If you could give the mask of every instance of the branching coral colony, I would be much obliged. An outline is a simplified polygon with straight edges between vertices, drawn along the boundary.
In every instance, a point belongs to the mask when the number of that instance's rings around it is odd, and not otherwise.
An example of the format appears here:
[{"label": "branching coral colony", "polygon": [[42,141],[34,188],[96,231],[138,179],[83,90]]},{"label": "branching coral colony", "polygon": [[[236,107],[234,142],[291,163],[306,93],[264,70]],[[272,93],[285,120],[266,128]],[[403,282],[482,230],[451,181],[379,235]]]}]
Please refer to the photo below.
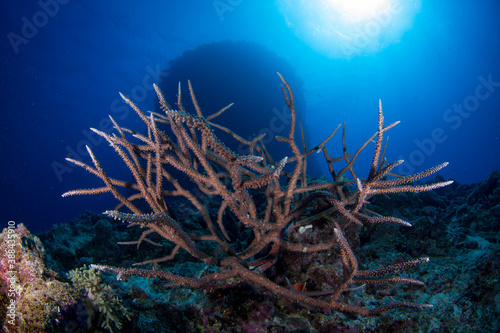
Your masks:
[{"label": "branching coral colony", "polygon": [[[287,137],[275,137],[278,141],[289,146],[293,154],[275,163],[262,142],[263,135],[248,141],[212,120],[229,107],[204,118],[190,84],[189,89],[196,115],[187,113],[183,107],[179,88],[177,104],[179,111],[171,108],[158,87],[154,86],[165,115],[152,112],[147,116],[130,100],[120,95],[136,112],[148,128],[146,136],[120,126],[111,118],[117,133],[111,135],[92,128],[96,133],[106,139],[130,169],[135,181],[131,183],[111,178],[105,172],[89,147],[87,149],[94,166],[71,159],[66,159],[104,180],[105,187],[68,191],[63,196],[95,194],[111,192],[121,203],[113,210],[104,213],[116,219],[146,228],[138,240],[128,244],[154,243],[149,237],[155,233],[175,244],[172,253],[165,257],[143,262],[135,265],[156,264],[172,259],[182,249],[207,264],[218,267],[215,271],[199,278],[189,278],[156,269],[120,268],[101,265],[91,265],[96,269],[117,274],[119,280],[133,275],[170,281],[167,286],[203,287],[216,282],[238,277],[281,298],[307,307],[352,312],[363,315],[379,315],[397,307],[424,308],[431,305],[400,302],[369,309],[349,304],[343,300],[342,293],[362,284],[401,283],[421,285],[420,281],[403,277],[394,277],[389,274],[429,261],[421,258],[370,270],[361,270],[345,235],[347,228],[356,225],[391,223],[407,226],[412,226],[402,219],[377,215],[365,207],[370,197],[377,194],[427,191],[449,185],[451,181],[434,183],[429,185],[410,185],[415,181],[435,173],[448,164],[444,163],[415,175],[403,177],[390,174],[390,170],[403,162],[385,163],[384,133],[399,122],[385,126],[381,104],[379,104],[378,131],[353,154],[348,154],[345,147],[345,126],[343,130],[343,156],[334,159],[328,155],[325,143],[333,137],[340,125],[322,143],[310,150],[300,150],[294,139],[296,118],[293,93],[286,81],[279,74],[284,97],[291,114],[291,123]],[[280,249],[306,254],[329,250],[340,257],[343,267],[339,282],[332,291],[300,291],[280,285],[265,277],[263,271],[277,263]],[[170,197],[184,197],[200,212],[206,226],[204,234],[189,233],[182,221],[178,220],[166,200]],[[313,151],[322,151],[333,178],[332,182],[311,182],[306,176],[306,159]],[[292,235],[320,219],[332,226],[329,240],[314,243],[294,242]],[[352,166],[359,154],[374,139],[375,145],[372,163],[366,179],[358,178]],[[223,131],[248,147],[249,155],[239,155],[228,148],[215,135],[213,127]],[[243,224],[247,233],[251,229],[251,236],[236,242],[233,229],[235,220]],[[203,203],[203,196],[210,197],[211,204],[217,203],[218,213],[211,215]],[[145,200],[153,212],[145,214],[137,207],[137,200]],[[204,242],[217,242],[217,251],[210,252],[200,245]],[[189,181],[189,185],[180,182],[173,175],[172,170],[183,173]],[[341,171],[334,171],[333,162],[344,162]],[[124,188],[135,190],[134,194],[127,197],[121,192]],[[346,180],[346,173],[351,173],[353,181]],[[128,209],[131,213],[119,212],[120,207]],[[159,129],[168,125],[169,134]],[[322,207],[320,211],[314,211],[314,207]]]}]

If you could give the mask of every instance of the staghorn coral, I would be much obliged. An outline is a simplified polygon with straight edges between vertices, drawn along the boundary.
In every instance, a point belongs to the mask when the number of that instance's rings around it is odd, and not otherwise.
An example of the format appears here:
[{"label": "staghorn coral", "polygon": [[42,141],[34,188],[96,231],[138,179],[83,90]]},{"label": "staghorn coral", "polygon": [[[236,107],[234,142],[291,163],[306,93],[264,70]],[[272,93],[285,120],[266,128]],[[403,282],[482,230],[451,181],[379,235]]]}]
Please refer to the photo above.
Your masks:
[{"label": "staghorn coral", "polygon": [[[423,192],[449,185],[451,181],[420,185],[410,185],[415,181],[435,173],[448,164],[442,164],[413,176],[397,177],[389,172],[403,161],[386,164],[385,158],[384,133],[398,123],[385,126],[380,102],[377,131],[353,154],[348,154],[345,145],[345,127],[343,127],[343,156],[330,158],[325,145],[341,126],[336,128],[328,138],[308,151],[304,142],[302,151],[295,141],[295,107],[292,90],[281,76],[283,93],[291,115],[291,122],[287,137],[275,137],[287,147],[292,157],[284,156],[277,162],[268,154],[260,136],[248,141],[212,120],[229,107],[204,118],[190,84],[189,89],[196,115],[188,114],[183,106],[180,88],[177,101],[178,111],[171,108],[160,91],[155,87],[164,115],[152,112],[147,116],[131,101],[122,95],[123,99],[133,108],[148,128],[147,136],[121,127],[111,118],[118,133],[111,135],[92,129],[105,138],[130,169],[135,181],[131,183],[112,178],[105,172],[92,151],[88,148],[94,167],[75,160],[67,159],[103,180],[105,187],[68,191],[63,196],[110,193],[121,202],[114,210],[105,212],[111,217],[146,228],[139,240],[125,243],[139,247],[144,242],[159,245],[150,238],[154,233],[173,243],[174,247],[170,255],[142,262],[135,265],[155,265],[173,259],[181,249],[209,265],[216,266],[218,270],[198,278],[190,278],[160,270],[130,269],[93,265],[95,269],[116,273],[119,280],[133,275],[170,281],[169,286],[201,287],[238,277],[285,300],[299,303],[307,307],[358,313],[364,315],[378,315],[399,307],[424,308],[430,305],[399,302],[368,308],[348,303],[341,295],[361,284],[377,285],[387,283],[399,283],[421,285],[421,281],[391,274],[429,261],[425,257],[400,262],[380,268],[367,270],[360,269],[348,238],[359,226],[383,223],[391,223],[402,226],[411,226],[408,222],[396,217],[378,215],[366,208],[368,201],[373,195],[406,192]],[[265,271],[280,261],[280,251],[289,251],[305,257],[329,250],[341,264],[333,289],[308,291],[289,288],[265,276]],[[172,211],[166,199],[173,196],[184,198],[199,211],[206,228],[203,234],[189,233],[182,221]],[[316,183],[309,180],[306,174],[308,156],[315,151],[322,152],[330,171],[332,181]],[[292,236],[318,221],[330,225],[328,238],[295,243]],[[375,138],[375,145],[372,162],[366,178],[359,178],[354,171],[353,165],[360,153]],[[214,128],[228,133],[236,140],[248,147],[249,155],[240,155],[230,149],[215,136]],[[147,215],[139,209],[138,201],[146,201],[152,212]],[[189,179],[189,184],[180,182],[172,171],[180,172]],[[216,204],[217,214],[210,214],[205,198],[212,205]],[[123,188],[131,189],[136,192],[126,198]],[[208,242],[217,243],[218,249],[214,249],[203,245]],[[244,226],[244,231],[234,228],[234,220]],[[345,163],[339,171],[335,171],[334,163]],[[132,213],[120,212],[116,209],[126,209]],[[349,172],[353,180],[346,180]]]}]

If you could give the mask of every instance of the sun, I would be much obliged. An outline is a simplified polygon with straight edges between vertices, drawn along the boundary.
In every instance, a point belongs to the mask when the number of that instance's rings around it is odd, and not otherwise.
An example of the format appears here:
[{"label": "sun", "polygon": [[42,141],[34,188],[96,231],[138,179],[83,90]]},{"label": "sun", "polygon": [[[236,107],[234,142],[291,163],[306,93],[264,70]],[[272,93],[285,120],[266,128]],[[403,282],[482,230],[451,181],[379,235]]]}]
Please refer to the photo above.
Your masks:
[{"label": "sun", "polygon": [[414,18],[421,8],[421,0],[292,0],[277,0],[278,7],[283,15],[288,26],[295,34],[307,44],[320,53],[330,58],[342,58],[349,59],[354,57],[372,55],[392,44],[398,43],[405,32],[412,28]]}]

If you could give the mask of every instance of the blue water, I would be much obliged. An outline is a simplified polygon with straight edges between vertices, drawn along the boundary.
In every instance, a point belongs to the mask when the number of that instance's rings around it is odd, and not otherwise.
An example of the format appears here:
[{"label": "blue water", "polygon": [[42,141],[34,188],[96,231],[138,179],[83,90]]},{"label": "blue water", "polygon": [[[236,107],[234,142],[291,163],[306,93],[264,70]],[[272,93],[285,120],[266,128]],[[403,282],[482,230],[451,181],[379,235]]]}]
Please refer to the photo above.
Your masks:
[{"label": "blue water", "polygon": [[[418,1],[408,11],[414,16],[399,18],[405,28],[397,33],[389,29],[398,27],[380,22],[366,49],[354,43],[354,51],[334,49],[336,41],[316,36],[314,42],[298,29],[316,24],[328,24],[328,17],[316,20],[310,8],[293,8],[294,13],[286,12],[286,1],[242,0],[196,1],[100,1],[42,0],[28,2],[3,1],[0,5],[1,25],[1,152],[2,223],[12,220],[26,224],[31,230],[43,230],[56,223],[65,223],[85,210],[101,211],[114,207],[116,201],[110,196],[61,198],[61,194],[70,189],[101,186],[98,180],[84,171],[67,164],[63,158],[68,156],[90,162],[84,147],[89,145],[113,176],[125,174],[109,146],[90,132],[89,127],[106,129],[107,114],[111,114],[122,125],[143,130],[141,123],[119,99],[118,91],[132,97],[143,110],[154,110],[156,105],[151,83],[184,81],[209,68],[217,68],[215,74],[199,75],[193,83],[200,96],[200,103],[208,115],[235,100],[234,111],[256,120],[275,109],[281,112],[284,107],[276,71],[287,73],[300,101],[300,118],[307,128],[308,146],[312,147],[321,141],[339,124],[346,122],[348,150],[353,151],[376,130],[378,99],[382,99],[386,124],[400,119],[402,123],[389,132],[390,140],[387,156],[390,160],[403,159],[407,161],[397,172],[415,173],[447,160],[451,164],[440,174],[463,183],[480,181],[500,166],[499,128],[500,124],[500,6],[497,1]],[[171,61],[214,42],[220,54],[235,56],[203,59],[200,55],[176,68],[179,78],[172,76]],[[237,132],[248,129],[247,122],[236,117],[225,124]],[[370,156],[368,152],[360,157],[357,168],[361,177],[366,175]],[[327,147],[332,156],[340,153],[340,134]],[[319,159],[316,166],[312,161],[311,173],[318,176],[328,171]],[[336,34],[345,42],[353,39],[344,32]],[[297,7],[307,6],[305,1],[290,2]],[[172,102],[177,91],[165,91]],[[237,81],[245,89],[235,90]],[[261,129],[270,125],[266,119]],[[306,21],[300,22],[302,12]]]}]

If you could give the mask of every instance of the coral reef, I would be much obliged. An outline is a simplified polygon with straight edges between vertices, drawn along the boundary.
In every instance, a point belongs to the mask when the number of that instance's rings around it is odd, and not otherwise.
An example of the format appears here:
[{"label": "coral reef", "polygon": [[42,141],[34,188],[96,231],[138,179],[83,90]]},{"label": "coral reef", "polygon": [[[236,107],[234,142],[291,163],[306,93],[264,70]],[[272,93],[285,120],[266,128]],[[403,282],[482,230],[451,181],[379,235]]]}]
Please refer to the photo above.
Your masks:
[{"label": "coral reef", "polygon": [[[94,167],[75,162],[105,181],[106,187],[73,191],[68,194],[112,193],[122,201],[117,208],[106,215],[88,212],[71,222],[54,226],[50,231],[34,236],[21,224],[9,226],[0,236],[1,250],[5,255],[0,264],[0,314],[4,332],[102,332],[116,328],[110,318],[107,328],[99,327],[93,314],[100,311],[130,319],[119,332],[306,332],[497,332],[500,328],[500,289],[498,285],[500,261],[500,173],[494,172],[480,184],[464,185],[447,181],[438,175],[431,181],[423,184],[420,179],[436,172],[443,165],[411,177],[395,177],[389,170],[399,162],[389,164],[385,161],[383,133],[393,125],[385,126],[380,107],[378,131],[353,155],[343,149],[343,156],[335,159],[329,156],[324,142],[311,149],[298,149],[291,129],[288,137],[279,139],[289,148],[288,157],[274,163],[258,137],[252,142],[245,141],[253,155],[222,159],[221,154],[233,154],[217,140],[212,128],[219,128],[241,142],[238,135],[212,122],[217,113],[204,118],[190,89],[197,116],[187,114],[182,106],[180,92],[177,104],[181,110],[173,111],[159,93],[166,116],[154,113],[147,117],[131,103],[150,131],[144,136],[115,124],[118,135],[102,134],[131,167],[136,183],[124,182],[108,177],[93,154]],[[333,180],[309,178],[306,174],[306,157],[314,151],[323,152]],[[366,178],[358,178],[352,166],[359,153],[375,140],[373,162]],[[285,97],[293,115],[293,95],[284,81]],[[87,268],[84,264],[116,273],[120,280]],[[128,228],[113,217],[118,217],[144,228]],[[138,262],[154,269],[121,269]],[[184,174],[184,179],[169,169],[172,165]],[[414,258],[432,258],[425,265],[411,266],[425,261]],[[71,269],[76,288],[66,277]],[[136,192],[123,195],[122,187]],[[9,313],[14,315],[15,323],[9,324]],[[139,141],[134,143],[127,140],[130,135]],[[408,307],[422,310],[409,312]],[[105,305],[92,304],[92,299]]]},{"label": "coral reef", "polygon": [[[307,151],[302,131],[303,151],[295,141],[296,112],[293,93],[286,81],[278,74],[282,82],[282,91],[290,113],[291,121],[287,137],[277,136],[276,140],[284,144],[291,156],[284,156],[277,163],[268,153],[260,135],[251,141],[246,140],[212,120],[227,110],[229,106],[205,118],[189,83],[189,91],[196,115],[186,113],[179,88],[177,104],[179,111],[171,108],[158,87],[154,86],[164,114],[152,112],[147,116],[130,100],[121,95],[148,127],[147,137],[120,126],[110,117],[118,134],[111,135],[92,129],[109,143],[126,164],[134,178],[134,183],[111,178],[104,170],[92,151],[86,147],[94,166],[72,159],[66,159],[103,180],[105,187],[68,191],[63,196],[110,193],[121,202],[117,207],[129,212],[109,211],[104,213],[114,218],[146,229],[137,241],[121,242],[138,247],[145,243],[160,245],[150,237],[158,235],[174,245],[169,255],[141,262],[134,265],[152,265],[154,269],[124,268],[92,264],[93,269],[116,273],[118,281],[134,275],[170,281],[169,287],[181,286],[205,288],[224,281],[242,280],[284,300],[312,309],[334,310],[365,315],[379,315],[400,307],[423,309],[431,306],[403,300],[368,307],[350,302],[344,295],[363,286],[396,283],[418,286],[424,284],[416,279],[392,274],[428,262],[428,257],[402,260],[377,268],[361,269],[351,246],[360,227],[388,223],[406,227],[412,225],[398,217],[380,215],[366,207],[369,199],[379,194],[426,192],[449,185],[452,180],[420,185],[410,184],[441,170],[447,162],[415,175],[395,177],[389,172],[404,161],[386,164],[384,134],[399,122],[385,126],[381,102],[379,107],[377,131],[353,154],[348,154],[345,147],[345,126],[343,130],[343,156],[336,158],[330,157],[325,146],[340,126],[325,141]],[[157,269],[158,264],[174,259],[181,250],[213,268],[196,278]],[[314,284],[307,288],[294,263],[280,260],[280,251],[293,251],[304,273],[317,262],[328,265],[331,283],[326,285]],[[200,223],[206,228],[198,233],[192,232],[185,224],[186,219],[175,214],[169,197],[181,197],[200,213]],[[310,181],[306,173],[307,157],[315,151],[322,151],[333,181],[320,182]],[[373,159],[366,178],[359,178],[352,167],[358,155],[375,139]],[[249,155],[241,155],[229,149],[214,133],[215,127],[248,147]],[[273,277],[266,271],[278,265],[287,265],[286,273]],[[304,231],[317,226],[322,229],[321,237],[305,237]],[[140,201],[147,203],[150,214],[144,214],[140,207]],[[335,172],[335,162],[343,162],[342,170]],[[188,183],[177,180],[178,172],[188,179]],[[123,189],[132,189],[135,193],[126,195]],[[216,214],[209,211],[209,206],[215,206]],[[345,180],[348,173],[353,180]]]},{"label": "coral reef", "polygon": [[[168,288],[160,281],[130,276],[124,283],[102,273],[103,283],[110,285],[130,312],[131,321],[122,327],[122,332],[384,332],[498,332],[500,327],[500,289],[497,284],[500,277],[500,173],[495,172],[479,184],[455,184],[429,193],[405,193],[374,197],[369,207],[380,214],[408,217],[414,228],[405,229],[383,224],[361,228],[359,235],[352,244],[360,265],[366,267],[392,262],[398,257],[429,256],[432,260],[408,276],[425,281],[425,286],[386,285],[349,291],[344,297],[357,304],[371,304],[389,295],[412,298],[417,302],[433,304],[434,308],[421,311],[393,310],[385,315],[376,317],[354,316],[348,313],[318,311],[314,312],[278,299],[274,295],[262,292],[239,279],[233,279],[223,284],[214,284],[202,289]],[[68,270],[79,267],[86,263],[106,261],[109,265],[127,267],[137,255],[143,260],[167,255],[170,248],[165,241],[162,248],[146,243],[137,251],[125,246],[101,247],[97,244],[80,242],[73,248],[77,256],[64,263],[56,254],[67,245],[66,240],[81,234],[92,235],[95,239],[106,238],[113,242],[131,238],[139,232],[103,215],[87,213],[69,223],[56,225],[53,229],[38,235],[45,248],[46,266],[60,268],[59,276],[65,276]],[[303,281],[307,290],[314,290],[315,285],[333,285],[335,261],[332,256],[323,263],[311,257],[307,260],[289,251],[280,251],[280,261],[264,273],[272,279],[286,274],[292,283]],[[164,268],[172,273],[198,278],[211,270],[208,265],[191,260],[188,254],[180,252],[174,261],[167,262]],[[61,308],[66,314],[66,328],[77,327],[68,318],[80,323],[81,332],[85,331],[87,315],[83,299],[78,303]],[[323,227],[317,223],[296,236],[315,239],[322,236]],[[52,327],[39,320],[29,327],[32,332],[53,332]],[[449,224],[461,228],[461,234],[450,241]],[[199,225],[198,215],[186,220],[186,225],[196,230]],[[186,206],[179,204],[172,207],[176,216],[187,210]],[[78,332],[78,329],[65,329],[63,324],[54,331]],[[66,283],[64,293],[75,292],[71,283]],[[291,264],[294,269],[294,277],[287,275]],[[8,296],[1,293],[2,304]],[[2,320],[6,306],[2,305]],[[280,266],[281,260],[290,264]],[[5,321],[5,332],[9,327]]]}]

